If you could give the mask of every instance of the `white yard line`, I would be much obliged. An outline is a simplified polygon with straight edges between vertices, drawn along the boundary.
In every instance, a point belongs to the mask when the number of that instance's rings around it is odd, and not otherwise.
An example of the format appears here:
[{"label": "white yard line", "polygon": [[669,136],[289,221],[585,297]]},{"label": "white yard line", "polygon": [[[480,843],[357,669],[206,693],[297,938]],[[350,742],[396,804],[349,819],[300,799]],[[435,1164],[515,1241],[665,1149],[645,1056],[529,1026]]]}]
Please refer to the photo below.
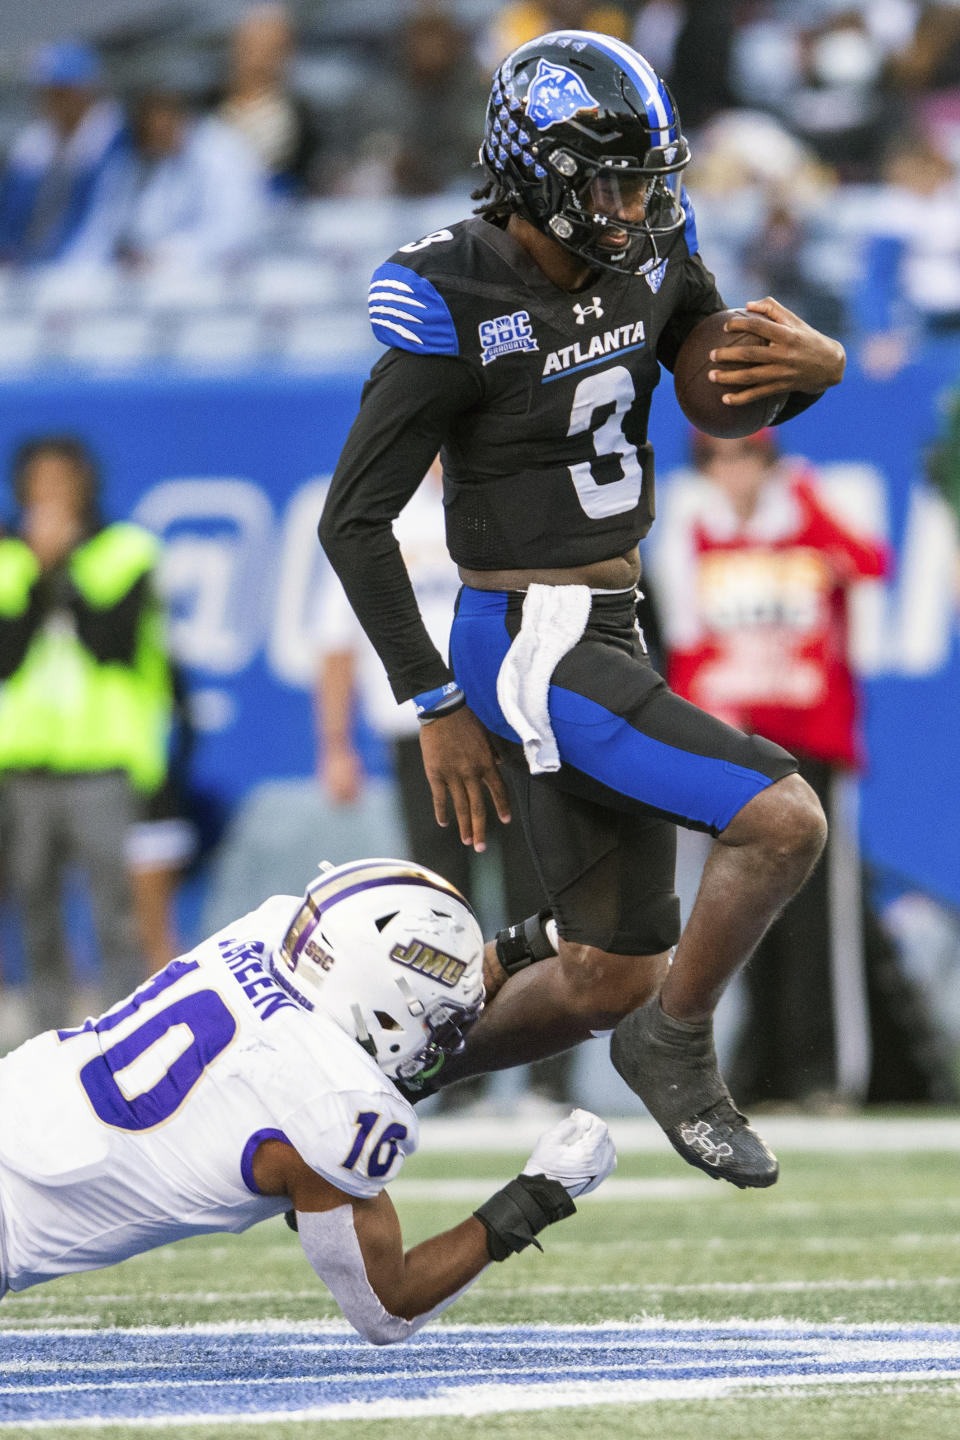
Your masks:
[{"label": "white yard line", "polygon": [[451,1394],[426,1399],[362,1401],[296,1410],[222,1413],[190,1413],[136,1420],[100,1416],[66,1421],[62,1419],[0,1422],[0,1432],[7,1428],[46,1430],[69,1428],[99,1430],[117,1427],[164,1429],[194,1425],[231,1426],[258,1424],[271,1427],[286,1423],[350,1420],[401,1419],[441,1416],[471,1417],[509,1412],[652,1403],[656,1401],[714,1399],[732,1395],[762,1399],[773,1393],[814,1388],[825,1394],[858,1386],[895,1389],[891,1382],[904,1381],[914,1391],[945,1383],[956,1389],[960,1370],[940,1372],[924,1386],[917,1386],[917,1372],[881,1370],[849,1376],[833,1376],[826,1382],[822,1376],[732,1377],[686,1380],[611,1381],[601,1388],[588,1382],[545,1384],[465,1387]]},{"label": "white yard line", "polygon": [[[639,1339],[652,1333],[660,1344],[671,1334],[722,1334],[732,1341],[745,1337],[779,1338],[789,1341],[861,1340],[873,1335],[924,1337],[949,1332],[954,1339],[943,1343],[960,1345],[960,1325],[938,1322],[865,1321],[861,1322],[818,1322],[778,1317],[766,1319],[747,1317],[712,1319],[671,1319],[647,1315],[638,1319],[583,1322],[525,1322],[511,1323],[439,1321],[416,1340],[417,1348],[429,1349],[463,1336],[473,1345],[496,1344],[515,1336],[533,1337],[538,1345],[563,1344],[574,1340],[586,1342],[614,1332]],[[250,1320],[112,1326],[106,1328],[112,1336],[146,1337],[268,1335],[292,1342],[294,1337],[349,1337],[360,1351],[369,1353],[344,1318],[296,1320],[267,1318]],[[57,1324],[50,1326],[50,1335],[92,1336],[103,1333],[98,1329],[69,1329]]]},{"label": "white yard line", "polygon": [[[931,1288],[942,1289],[960,1286],[960,1275],[904,1278],[874,1277],[859,1279],[785,1280],[765,1282],[729,1282],[707,1281],[700,1283],[676,1284],[649,1282],[596,1283],[587,1285],[525,1285],[519,1288],[492,1288],[482,1295],[464,1296],[464,1304],[478,1298],[488,1302],[536,1295],[544,1296],[612,1294],[616,1293],[660,1296],[719,1293],[739,1294],[802,1293],[809,1291],[893,1291]],[[181,1291],[151,1292],[151,1304],[198,1304],[245,1303],[276,1300],[303,1300],[321,1304],[325,1298],[316,1290],[270,1290],[215,1292]],[[87,1297],[91,1304],[104,1305],[126,1302],[135,1298],[134,1293],[108,1294],[96,1292]],[[24,1295],[17,1298],[17,1305],[49,1303],[49,1297],[41,1295]],[[49,1317],[53,1329],[80,1318],[84,1323],[91,1317]],[[622,1328],[622,1322],[611,1320],[605,1323],[608,1328]],[[0,1323],[0,1329],[9,1334],[10,1327]],[[20,1322],[11,1317],[11,1327]],[[701,1326],[714,1321],[699,1320]],[[287,1322],[277,1322],[282,1328]]]},{"label": "white yard line", "polygon": [[[725,1336],[700,1321],[689,1334],[690,1322],[674,1322],[655,1328],[651,1342],[658,1355],[673,1350],[684,1352],[677,1365],[688,1367],[691,1344],[701,1343],[706,1329],[716,1357],[697,1362],[708,1369],[724,1367],[738,1350],[761,1343],[769,1353],[750,1357],[750,1364],[779,1363],[793,1355],[886,1360],[894,1355],[902,1360],[953,1358],[960,1364],[960,1327],[952,1340],[913,1338],[910,1327],[861,1327],[872,1337],[860,1339],[857,1326],[831,1327],[825,1337],[802,1328],[795,1336],[788,1333],[763,1334],[763,1321]],[[482,1339],[483,1327],[456,1326],[452,1335],[434,1334],[434,1340],[466,1339],[471,1357],[488,1351],[501,1355],[513,1329],[522,1330],[524,1347],[534,1344],[538,1353],[553,1352],[566,1359],[575,1348],[578,1368],[602,1370],[632,1368],[633,1364],[591,1363],[585,1357],[609,1352],[608,1327],[603,1327],[592,1340],[589,1327],[564,1329],[560,1339],[539,1338],[526,1327],[500,1327],[496,1339]],[[183,1361],[178,1355],[167,1359],[155,1357],[129,1361],[69,1361],[70,1372],[112,1375],[121,1371],[181,1371]],[[419,1363],[414,1367],[381,1368],[375,1372],[376,1381],[453,1376],[492,1372],[475,1368],[431,1368],[428,1355],[443,1353],[444,1346],[435,1344],[426,1351],[418,1350]],[[175,1383],[192,1386],[208,1384],[281,1384],[307,1381],[338,1382],[357,1378],[355,1369],[313,1376],[302,1370],[295,1375],[234,1377],[220,1381],[209,1378],[184,1378]],[[291,1336],[289,1342],[270,1345],[269,1356],[291,1353],[301,1356],[338,1353],[328,1334],[324,1343]],[[4,1361],[4,1374],[44,1374],[64,1371],[60,1358]],[[66,1381],[56,1386],[0,1385],[0,1393],[65,1391],[98,1388],[95,1383]],[[162,1372],[155,1378],[114,1382],[124,1388],[137,1388],[138,1384],[161,1387],[171,1383]],[[646,1331],[642,1325],[613,1326],[617,1336],[624,1332],[631,1341],[641,1345]],[[197,1332],[171,1326],[171,1334],[208,1335],[209,1326]],[[356,1345],[339,1352],[344,1356],[359,1353]],[[64,1331],[49,1331],[51,1339],[64,1339]],[[877,1329],[883,1330],[884,1339],[876,1339]],[[134,1339],[132,1332],[124,1330],[119,1333]],[[780,1322],[787,1332],[792,1322]],[[671,1362],[657,1361],[669,1369]],[[515,1366],[505,1373],[516,1374]],[[136,1339],[149,1338],[141,1332]]]},{"label": "white yard line", "polygon": [[[230,1302],[239,1303],[284,1298],[313,1301],[319,1304],[325,1303],[325,1294],[320,1288],[296,1290],[279,1288],[250,1291],[236,1290],[222,1292],[178,1291],[156,1291],[151,1289],[150,1296],[151,1303],[218,1303]],[[91,1303],[102,1304],[113,1304],[133,1301],[138,1298],[138,1291],[132,1290],[125,1292],[95,1292],[71,1298],[72,1305],[87,1300]],[[51,1296],[41,1293],[24,1294],[13,1298],[18,1306],[32,1304],[51,1304]]]},{"label": "white yard line", "polygon": [[[716,1191],[705,1184],[709,1177],[695,1175],[675,1178],[610,1178],[597,1190],[577,1203],[608,1202],[644,1200],[713,1199]],[[390,1186],[390,1194],[396,1201],[482,1201],[504,1184],[504,1176],[419,1180],[400,1178]]]},{"label": "white yard line", "polygon": [[[304,1384],[356,1383],[359,1379],[355,1370],[345,1370],[341,1372],[300,1372],[296,1375],[273,1376],[255,1375],[219,1379],[211,1377],[171,1379],[170,1375],[129,1380],[108,1381],[110,1392],[126,1390],[166,1390],[173,1384],[179,1389],[229,1387],[294,1386]],[[364,1379],[370,1383],[401,1382],[457,1381],[470,1377],[482,1382],[487,1375],[514,1376],[518,1373],[515,1367],[505,1366],[486,1368],[472,1365],[455,1368],[420,1365],[415,1367],[380,1370]],[[57,1384],[31,1385],[0,1385],[0,1395],[17,1394],[65,1395],[105,1389],[104,1381],[67,1381]],[[577,1359],[575,1368],[588,1376],[593,1372],[602,1377],[617,1371],[631,1371],[637,1368],[637,1361],[587,1363]],[[723,1371],[729,1364],[729,1356],[722,1355],[714,1359],[697,1362],[700,1369]],[[750,1365],[782,1365],[784,1357],[780,1352],[766,1356],[750,1358]],[[666,1373],[673,1369],[690,1369],[689,1355],[673,1363],[660,1360],[657,1367]],[[870,1354],[858,1358],[886,1358],[891,1347],[874,1347]],[[956,1346],[951,1346],[943,1352],[960,1361]],[[909,1354],[905,1359],[920,1358]],[[527,1366],[527,1373],[537,1367]]]},{"label": "white yard line", "polygon": [[[861,1279],[788,1280],[765,1282],[705,1282],[697,1284],[670,1284],[621,1282],[589,1285],[530,1285],[515,1289],[492,1289],[485,1294],[487,1299],[518,1298],[533,1295],[561,1295],[611,1293],[637,1293],[664,1296],[686,1294],[729,1294],[804,1293],[810,1291],[896,1291],[930,1287],[940,1289],[960,1286],[960,1276],[937,1276],[923,1278],[915,1277],[900,1279],[881,1277]],[[701,1327],[713,1322],[700,1320]]]},{"label": "white yard line", "polygon": [[[771,1114],[754,1117],[755,1125],[774,1149],[864,1153],[960,1151],[960,1117],[887,1118],[869,1115],[834,1117],[812,1117]],[[466,1126],[463,1118],[425,1116],[421,1122],[421,1149],[426,1153],[445,1150],[464,1151],[466,1134],[471,1152],[522,1149],[529,1147],[549,1122],[514,1116],[480,1117],[471,1115]],[[670,1147],[658,1125],[645,1117],[612,1117],[607,1120],[619,1152],[669,1152]]]}]

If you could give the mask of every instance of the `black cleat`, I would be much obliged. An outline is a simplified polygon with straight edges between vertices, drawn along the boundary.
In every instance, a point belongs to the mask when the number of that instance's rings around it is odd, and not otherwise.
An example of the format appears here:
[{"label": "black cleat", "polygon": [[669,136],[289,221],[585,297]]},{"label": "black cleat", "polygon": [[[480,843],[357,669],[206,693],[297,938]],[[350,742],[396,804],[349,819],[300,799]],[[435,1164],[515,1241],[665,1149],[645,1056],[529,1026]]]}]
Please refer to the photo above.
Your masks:
[{"label": "black cleat", "polygon": [[724,1179],[740,1188],[763,1188],[776,1183],[779,1171],[777,1159],[735,1106],[719,1071],[713,1043],[711,1022],[690,1024],[664,1014],[657,997],[621,1020],[611,1039],[611,1057],[615,1068],[661,1126],[673,1146],[686,1161],[716,1179]]},{"label": "black cleat", "polygon": [[680,1155],[689,1163],[716,1179],[725,1179],[739,1188],[765,1188],[777,1182],[779,1171],[778,1161],[763,1140],[728,1098],[723,1100],[689,1120],[666,1129],[667,1138]]}]

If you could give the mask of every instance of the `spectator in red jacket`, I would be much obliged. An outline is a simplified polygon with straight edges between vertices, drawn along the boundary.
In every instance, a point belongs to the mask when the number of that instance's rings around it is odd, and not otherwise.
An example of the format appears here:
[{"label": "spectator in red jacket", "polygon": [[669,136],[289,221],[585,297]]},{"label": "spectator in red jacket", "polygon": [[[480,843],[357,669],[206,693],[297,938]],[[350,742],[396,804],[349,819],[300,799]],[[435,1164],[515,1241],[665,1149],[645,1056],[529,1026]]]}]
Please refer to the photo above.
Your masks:
[{"label": "spectator in red jacket", "polygon": [[882,576],[889,566],[886,548],[874,538],[855,534],[829,510],[808,462],[780,456],[772,430],[741,440],[718,440],[697,434],[693,456],[702,483],[689,519],[688,552],[692,586],[682,613],[674,605],[668,614],[669,684],[681,695],[744,730],[762,734],[795,753],[799,751],[830,766],[857,767],[861,759],[856,690],[849,657],[848,606],[850,588],[857,580]]},{"label": "spectator in red jacket", "polygon": [[897,957],[866,903],[856,830],[856,772],[863,760],[857,685],[850,659],[849,611],[852,586],[887,573],[891,559],[881,540],[855,532],[831,510],[807,461],[780,456],[774,432],[767,430],[742,440],[719,440],[696,434],[692,445],[696,474],[668,507],[666,533],[661,536],[658,598],[668,654],[667,679],[676,693],[743,730],[763,735],[790,750],[823,803],[832,830],[826,851],[806,886],[769,930],[744,974],[746,1013],[732,1066],[734,1091],[746,1105],[768,1100],[816,1105],[839,1100],[942,1098],[930,1054],[930,1030],[897,970]]}]

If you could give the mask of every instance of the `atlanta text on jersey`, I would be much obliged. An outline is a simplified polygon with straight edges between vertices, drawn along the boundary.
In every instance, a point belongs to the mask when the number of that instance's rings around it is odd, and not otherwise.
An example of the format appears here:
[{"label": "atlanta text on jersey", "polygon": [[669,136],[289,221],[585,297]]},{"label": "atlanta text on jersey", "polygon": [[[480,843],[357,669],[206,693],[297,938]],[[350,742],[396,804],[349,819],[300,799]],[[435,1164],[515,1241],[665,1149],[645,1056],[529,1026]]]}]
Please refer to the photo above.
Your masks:
[{"label": "atlanta text on jersey", "polygon": [[546,357],[541,379],[545,380],[566,371],[597,362],[611,353],[639,348],[645,343],[645,327],[643,321],[635,321],[592,336],[588,344],[578,341],[551,352]]}]

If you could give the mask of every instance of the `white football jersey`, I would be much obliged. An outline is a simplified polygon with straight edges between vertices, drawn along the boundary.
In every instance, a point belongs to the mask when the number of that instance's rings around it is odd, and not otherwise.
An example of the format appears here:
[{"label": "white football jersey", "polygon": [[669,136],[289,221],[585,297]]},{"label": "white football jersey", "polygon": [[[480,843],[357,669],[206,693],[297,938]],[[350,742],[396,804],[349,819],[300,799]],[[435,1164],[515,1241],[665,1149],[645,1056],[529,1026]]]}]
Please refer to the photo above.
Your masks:
[{"label": "white football jersey", "polygon": [[109,1265],[156,1246],[196,1233],[241,1230],[289,1208],[289,1199],[259,1194],[253,1176],[253,1155],[264,1138],[286,1139],[313,1170],[350,1195],[367,1198],[378,1193],[417,1146],[418,1128],[413,1110],[369,1055],[335,1023],[305,1008],[273,977],[268,962],[303,899],[277,895],[166,967],[101,1017],[76,1029],[43,1033],[0,1061],[0,1287],[17,1291],[62,1274]]}]

